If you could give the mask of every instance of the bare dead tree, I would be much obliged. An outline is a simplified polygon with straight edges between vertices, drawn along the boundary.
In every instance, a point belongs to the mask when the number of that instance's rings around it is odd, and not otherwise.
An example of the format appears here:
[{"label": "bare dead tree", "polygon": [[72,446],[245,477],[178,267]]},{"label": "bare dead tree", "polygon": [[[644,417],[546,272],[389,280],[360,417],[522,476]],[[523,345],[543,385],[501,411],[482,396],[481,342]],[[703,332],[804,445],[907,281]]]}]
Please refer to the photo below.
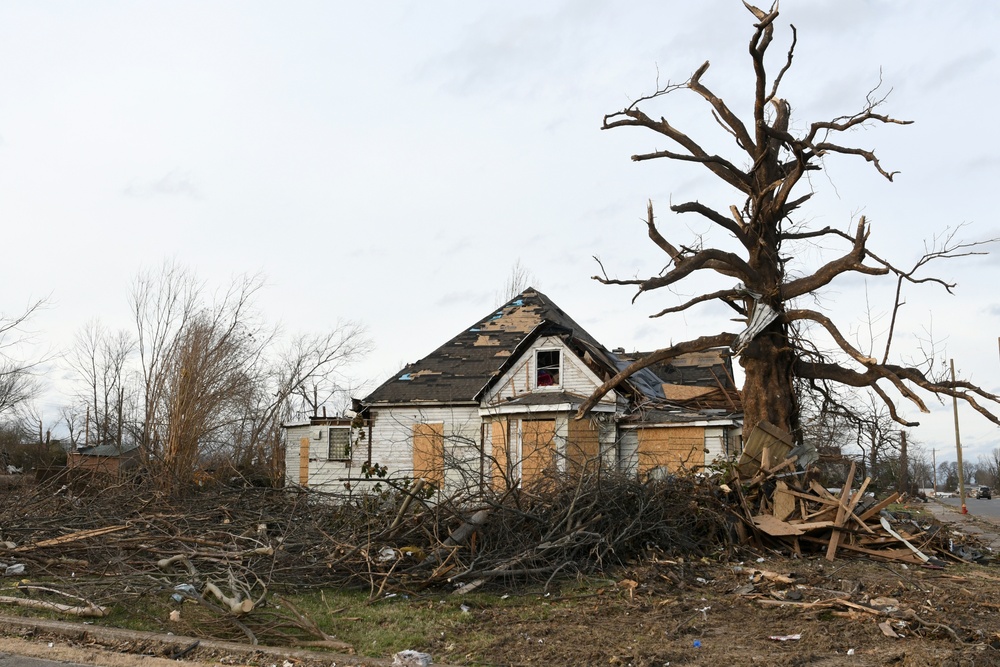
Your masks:
[{"label": "bare dead tree", "polygon": [[161,453],[163,439],[162,422],[159,411],[164,399],[167,362],[173,355],[178,336],[195,312],[203,287],[191,271],[174,262],[165,262],[158,271],[148,270],[136,277],[129,295],[129,301],[136,328],[136,344],[139,354],[142,387],[140,391],[142,402],[138,438],[144,457],[148,460],[158,457]]},{"label": "bare dead tree", "polygon": [[519,257],[512,266],[510,272],[505,281],[503,288],[496,293],[495,302],[496,307],[502,306],[517,296],[527,288],[533,285],[538,288],[537,279],[533,273],[525,267]]},{"label": "bare dead tree", "polygon": [[31,342],[31,332],[26,329],[30,321],[47,304],[43,298],[31,302],[22,310],[14,314],[0,313],[0,414],[6,413],[20,405],[27,403],[39,393],[39,383],[36,371],[48,358],[25,359],[24,347]]},{"label": "bare dead tree", "polygon": [[[96,319],[85,325],[77,334],[74,347],[68,359],[70,366],[75,372],[81,386],[79,397],[84,406],[83,413],[90,420],[82,429],[91,444],[114,444],[121,450],[125,434],[126,400],[131,391],[127,381],[128,364],[136,343],[127,331],[111,332]],[[70,427],[71,439],[74,434]]]},{"label": "bare dead tree", "polygon": [[[662,236],[649,203],[646,222],[649,238],[669,258],[665,271],[649,278],[614,279],[604,271],[594,278],[604,284],[637,286],[636,298],[647,291],[671,287],[705,271],[734,281],[733,287],[700,294],[680,305],[663,310],[652,317],[684,312],[707,302],[723,303],[748,324],[743,332],[709,335],[663,348],[639,360],[603,384],[581,409],[581,415],[608,391],[639,370],[683,353],[730,345],[745,371],[743,402],[746,431],[765,419],[802,438],[795,385],[797,379],[819,386],[843,385],[873,390],[886,405],[893,420],[910,427],[918,425],[900,415],[890,394],[894,391],[924,412],[928,410],[919,391],[962,399],[995,424],[1000,420],[983,401],[997,403],[1000,397],[966,381],[931,377],[921,367],[890,361],[890,346],[905,285],[931,284],[952,292],[953,284],[923,272],[930,262],[983,254],[983,242],[965,243],[949,232],[934,240],[914,266],[899,268],[867,247],[871,227],[862,216],[851,233],[830,227],[816,228],[792,217],[814,193],[798,191],[804,177],[834,155],[860,158],[890,182],[896,172],[887,170],[873,151],[836,142],[838,136],[867,126],[909,124],[879,111],[886,98],[873,89],[858,112],[806,125],[804,131],[793,131],[791,103],[779,96],[780,82],[791,66],[797,38],[794,26],[790,45],[778,73],[770,76],[764,58],[773,43],[777,3],[767,12],[747,4],[756,21],[748,47],[754,70],[752,115],[747,122],[702,81],[710,66],[707,61],[684,83],[668,83],[620,111],[605,116],[602,129],[642,127],[666,139],[669,147],[631,156],[634,161],[662,159],[700,165],[740,194],[742,202],[720,211],[695,200],[670,205],[672,212],[700,216],[735,242],[737,251],[704,246],[701,237],[686,245]],[[896,277],[897,288],[888,340],[881,360],[853,345],[826,314],[802,305],[844,274]],[[648,115],[643,109],[658,99],[684,91],[692,92],[709,105],[711,115],[735,146],[733,157],[712,153],[664,117]],[[792,260],[804,261],[803,245],[821,242],[846,244],[843,253],[817,266],[789,271],[785,265]]]},{"label": "bare dead tree", "polygon": [[290,398],[309,384],[350,385],[346,366],[371,348],[362,326],[352,322],[338,322],[334,328],[322,334],[301,335],[287,342],[276,325],[270,324],[256,306],[256,298],[264,285],[263,275],[239,276],[207,302],[205,286],[189,271],[168,262],[158,273],[147,273],[137,279],[131,297],[136,322],[141,384],[134,393],[141,398],[136,438],[145,446],[149,463],[161,473],[155,478],[168,490],[180,490],[191,483],[198,468],[210,466],[238,474],[265,475],[276,483],[283,477],[282,422],[290,416]]}]

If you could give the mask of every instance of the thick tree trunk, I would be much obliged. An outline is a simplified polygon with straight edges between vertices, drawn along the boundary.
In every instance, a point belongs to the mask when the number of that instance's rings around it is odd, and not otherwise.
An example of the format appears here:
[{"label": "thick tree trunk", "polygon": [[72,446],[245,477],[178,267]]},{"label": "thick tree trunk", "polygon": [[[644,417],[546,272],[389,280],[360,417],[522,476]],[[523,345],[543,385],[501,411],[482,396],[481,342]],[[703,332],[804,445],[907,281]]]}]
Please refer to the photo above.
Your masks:
[{"label": "thick tree trunk", "polygon": [[775,322],[750,343],[739,359],[745,373],[742,401],[744,413],[744,437],[748,436],[758,422],[765,420],[791,433],[797,444],[801,439],[794,389],[792,369],[794,358],[781,323]]}]

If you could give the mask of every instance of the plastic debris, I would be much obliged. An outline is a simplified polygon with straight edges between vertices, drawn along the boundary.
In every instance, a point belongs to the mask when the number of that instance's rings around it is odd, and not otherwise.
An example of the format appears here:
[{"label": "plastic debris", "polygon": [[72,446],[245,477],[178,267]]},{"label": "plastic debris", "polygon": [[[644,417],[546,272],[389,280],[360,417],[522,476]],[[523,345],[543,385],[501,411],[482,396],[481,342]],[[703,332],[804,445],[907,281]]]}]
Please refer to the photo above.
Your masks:
[{"label": "plastic debris", "polygon": [[24,574],[25,570],[25,565],[20,563],[16,564],[13,564],[5,568],[4,576],[16,576]]},{"label": "plastic debris", "polygon": [[412,650],[405,650],[396,653],[393,657],[392,665],[395,667],[429,667],[432,663],[432,655]]},{"label": "plastic debris", "polygon": [[801,634],[791,634],[789,635],[774,635],[769,637],[771,640],[784,642],[787,641],[796,641],[801,639]]},{"label": "plastic debris", "polygon": [[701,646],[702,645],[700,640],[694,640],[693,643],[693,647],[696,648],[700,648]]}]

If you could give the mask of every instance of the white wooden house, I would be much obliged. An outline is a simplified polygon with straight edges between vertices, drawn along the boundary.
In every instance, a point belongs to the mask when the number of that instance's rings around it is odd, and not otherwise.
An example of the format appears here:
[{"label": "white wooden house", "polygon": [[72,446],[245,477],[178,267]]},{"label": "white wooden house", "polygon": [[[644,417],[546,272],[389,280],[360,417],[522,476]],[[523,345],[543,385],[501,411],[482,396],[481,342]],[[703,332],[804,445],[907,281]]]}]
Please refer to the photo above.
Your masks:
[{"label": "white wooden house", "polygon": [[[645,475],[658,471],[700,468],[716,457],[732,455],[739,445],[741,418],[728,355],[718,350],[673,360],[672,364],[642,371],[602,398],[584,419],[574,419],[579,407],[601,383],[631,362],[631,356],[607,350],[545,295],[530,288],[415,363],[410,364],[362,400],[364,423],[305,424],[288,427],[287,469],[289,482],[340,491],[346,478],[357,477],[365,460],[385,466],[392,477],[423,477],[445,491],[535,483],[549,472],[573,472],[587,466]],[[335,437],[350,438],[350,457],[337,459],[341,449],[330,445]],[[336,428],[346,429],[347,435],[336,435]],[[308,447],[302,432],[309,432]]]}]

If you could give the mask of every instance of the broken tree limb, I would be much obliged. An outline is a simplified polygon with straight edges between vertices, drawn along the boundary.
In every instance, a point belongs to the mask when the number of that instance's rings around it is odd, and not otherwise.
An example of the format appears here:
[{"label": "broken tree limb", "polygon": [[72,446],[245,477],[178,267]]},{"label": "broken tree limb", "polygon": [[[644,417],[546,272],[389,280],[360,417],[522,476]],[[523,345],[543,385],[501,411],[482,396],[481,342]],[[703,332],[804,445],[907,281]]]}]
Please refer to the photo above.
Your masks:
[{"label": "broken tree limb", "polygon": [[239,616],[244,615],[252,611],[254,607],[254,603],[250,600],[244,600],[227,596],[215,584],[208,582],[204,586],[205,593],[209,593],[225,605],[231,614]]},{"label": "broken tree limb", "polygon": [[127,529],[128,525],[117,525],[94,529],[78,531],[43,541],[18,547],[14,550],[21,552],[28,551],[39,548],[61,545],[66,543],[100,536]]},{"label": "broken tree limb", "polygon": [[22,607],[50,611],[82,617],[99,618],[106,616],[108,613],[107,609],[91,603],[81,606],[74,606],[58,603],[48,601],[14,597],[10,596],[0,596],[0,603],[16,605]]},{"label": "broken tree limb", "polygon": [[406,496],[401,505],[394,520],[388,529],[387,534],[390,537],[395,534],[399,527],[412,502],[415,498],[422,490],[426,482],[424,478],[418,478],[406,492]]}]

